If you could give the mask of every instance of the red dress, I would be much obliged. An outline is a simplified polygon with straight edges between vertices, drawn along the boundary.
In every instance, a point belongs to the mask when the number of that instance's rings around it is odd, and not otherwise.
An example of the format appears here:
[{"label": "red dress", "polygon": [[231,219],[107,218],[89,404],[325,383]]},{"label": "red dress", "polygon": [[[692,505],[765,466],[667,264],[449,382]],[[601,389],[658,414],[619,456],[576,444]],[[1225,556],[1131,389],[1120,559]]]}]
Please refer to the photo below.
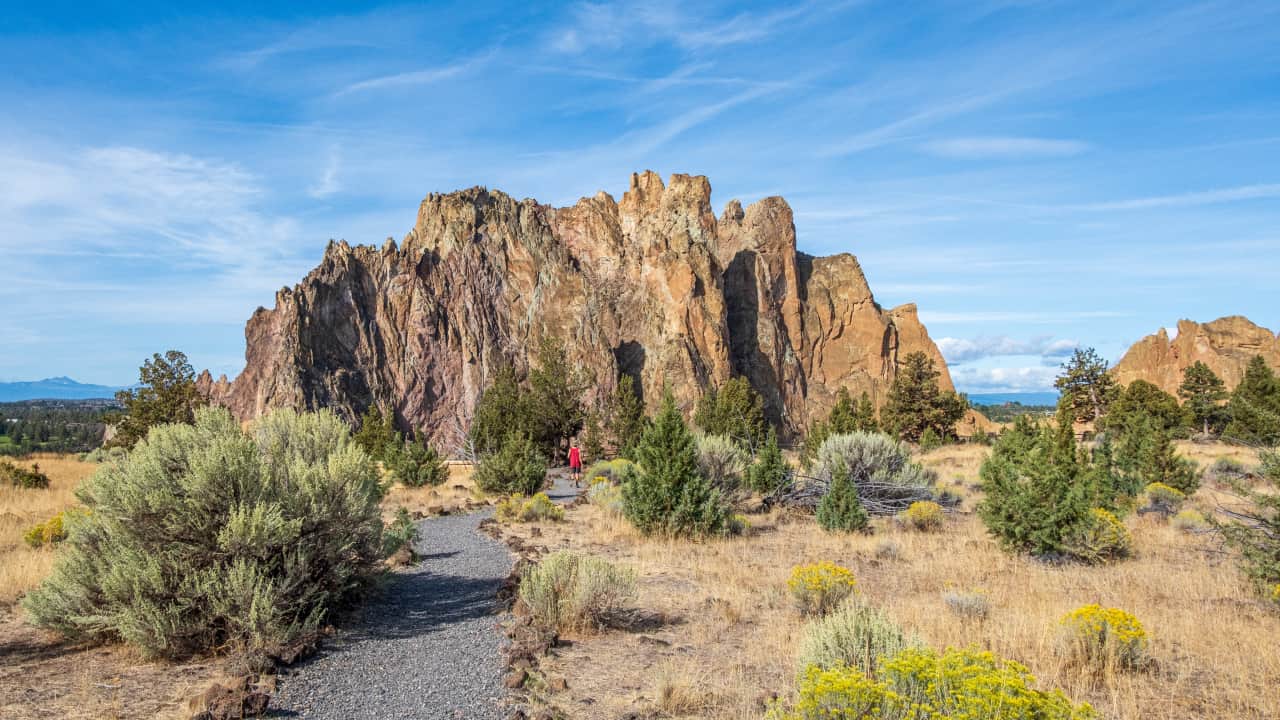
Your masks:
[{"label": "red dress", "polygon": [[572,469],[581,469],[581,460],[579,448],[573,446],[569,451],[569,464]]}]

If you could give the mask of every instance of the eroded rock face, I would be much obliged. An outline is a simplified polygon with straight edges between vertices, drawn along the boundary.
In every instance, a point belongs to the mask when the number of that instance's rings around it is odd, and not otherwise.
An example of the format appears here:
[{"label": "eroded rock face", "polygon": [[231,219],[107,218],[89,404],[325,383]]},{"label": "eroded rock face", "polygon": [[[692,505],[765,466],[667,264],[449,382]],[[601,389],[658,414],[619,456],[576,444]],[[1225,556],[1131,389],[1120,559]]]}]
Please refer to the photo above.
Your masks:
[{"label": "eroded rock face", "polygon": [[1171,339],[1165,329],[1141,339],[1130,348],[1112,371],[1117,381],[1124,385],[1139,379],[1153,383],[1165,391],[1176,395],[1186,368],[1198,361],[1204,362],[1223,380],[1228,390],[1233,389],[1242,379],[1247,365],[1254,356],[1262,355],[1271,368],[1280,370],[1280,340],[1277,335],[1241,316],[1228,316],[1203,324],[1188,320],[1178,321],[1176,338]]},{"label": "eroded rock face", "polygon": [[945,363],[910,304],[887,311],[877,305],[856,259],[848,254],[817,259],[797,252],[792,211],[782,198],[766,198],[746,208],[732,200],[718,220],[710,207],[711,186],[703,176],[674,175],[666,185],[654,172],[635,174],[620,203],[604,192],[562,209],[480,188],[427,196],[414,226],[401,243],[378,248],[331,242],[322,261],[300,284],[277,293],[275,309],[256,311],[246,327],[246,369],[232,382],[201,375],[201,388],[245,421],[275,407],[332,408],[353,423],[373,401],[394,409],[401,427],[424,428],[442,442],[467,424],[480,393],[504,362],[525,371],[541,337],[559,338],[593,380],[588,402],[608,395],[623,372],[634,376],[650,409],[659,401],[665,384],[688,411],[705,389],[741,373],[764,397],[769,415],[789,432],[804,428],[812,417],[827,413],[841,385],[882,403],[901,357],[918,349],[931,355],[942,370],[942,386],[952,389]]}]

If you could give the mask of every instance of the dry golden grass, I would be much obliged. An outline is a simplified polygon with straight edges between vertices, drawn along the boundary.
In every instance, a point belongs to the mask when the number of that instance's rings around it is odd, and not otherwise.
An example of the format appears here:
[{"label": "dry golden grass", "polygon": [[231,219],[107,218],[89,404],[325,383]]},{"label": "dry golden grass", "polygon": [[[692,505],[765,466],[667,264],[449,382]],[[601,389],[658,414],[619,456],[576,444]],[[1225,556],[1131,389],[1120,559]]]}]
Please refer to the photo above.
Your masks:
[{"label": "dry golden grass", "polygon": [[384,520],[389,520],[401,506],[417,517],[438,515],[445,511],[450,514],[464,512],[478,504],[488,502],[472,480],[473,466],[465,464],[449,464],[449,478],[437,487],[410,488],[397,483],[393,485],[382,502]]},{"label": "dry golden grass", "polygon": [[[645,707],[669,717],[759,718],[771,693],[786,695],[795,689],[797,641],[803,622],[791,605],[785,584],[792,565],[828,559],[854,570],[863,599],[885,609],[894,619],[935,646],[979,646],[1028,665],[1043,685],[1057,687],[1115,719],[1280,718],[1280,646],[1280,618],[1250,592],[1234,563],[1209,536],[1184,535],[1154,519],[1129,517],[1137,556],[1109,567],[1053,566],[1001,551],[971,512],[953,513],[943,532],[924,534],[903,530],[891,521],[879,520],[874,535],[825,535],[809,518],[778,512],[750,517],[756,529],[745,537],[699,543],[646,540],[596,507],[571,509],[566,524],[542,526],[540,537],[525,540],[551,549],[572,548],[602,555],[638,570],[638,626],[579,638],[543,663],[547,675],[565,677],[570,690],[542,698],[574,718],[612,718]],[[1144,671],[1098,678],[1064,662],[1058,650],[1059,618],[1076,607],[1094,602],[1132,611],[1147,627],[1154,665]],[[974,480],[986,448],[958,447],[938,449],[922,458],[945,482]],[[984,591],[991,609],[986,620],[963,619],[949,613],[942,595],[951,589]],[[897,557],[883,558],[878,551],[885,542],[898,545]],[[1205,448],[1205,458],[1236,451],[1221,446]]]},{"label": "dry golden grass", "polygon": [[12,603],[24,593],[38,585],[52,568],[53,552],[50,548],[33,549],[24,544],[23,535],[27,529],[78,503],[74,494],[75,488],[97,468],[97,464],[81,462],[74,456],[39,454],[16,462],[27,467],[37,464],[50,478],[50,487],[45,489],[23,489],[4,485],[0,487],[0,605]]}]

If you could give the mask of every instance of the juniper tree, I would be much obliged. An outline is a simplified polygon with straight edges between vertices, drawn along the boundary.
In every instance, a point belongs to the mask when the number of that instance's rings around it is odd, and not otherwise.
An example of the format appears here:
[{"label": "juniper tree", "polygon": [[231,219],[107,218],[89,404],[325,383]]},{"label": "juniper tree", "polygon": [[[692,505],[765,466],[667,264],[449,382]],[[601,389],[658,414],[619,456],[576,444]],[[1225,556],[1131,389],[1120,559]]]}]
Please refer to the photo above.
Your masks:
[{"label": "juniper tree", "polygon": [[721,387],[708,389],[698,403],[694,417],[695,424],[707,434],[727,437],[750,450],[764,440],[766,427],[762,399],[744,376],[728,379]]},{"label": "juniper tree", "polygon": [[401,438],[394,426],[394,418],[390,415],[384,415],[377,404],[373,402],[362,417],[360,428],[353,436],[352,440],[366,452],[370,457],[380,460],[386,460],[397,451]]},{"label": "juniper tree", "polygon": [[645,535],[697,536],[724,532],[727,525],[728,509],[721,495],[702,474],[699,468],[696,442],[675,404],[673,396],[667,390],[661,408],[639,441],[634,455],[641,471],[637,477],[623,486],[623,511],[628,520]]},{"label": "juniper tree", "polygon": [[790,471],[778,445],[776,431],[770,426],[765,441],[757,455],[754,463],[749,468],[746,475],[746,482],[751,489],[761,493],[769,493],[780,487],[786,480]]},{"label": "juniper tree", "polygon": [[1220,427],[1224,418],[1223,403],[1228,397],[1223,381],[1202,361],[1197,361],[1185,369],[1183,381],[1178,390],[1178,394],[1192,423],[1201,427],[1204,434],[1209,434],[1211,429]]},{"label": "juniper tree", "polygon": [[861,395],[853,418],[853,426],[850,432],[854,431],[869,432],[877,432],[881,429],[876,416],[875,408],[868,394],[865,390]]},{"label": "juniper tree", "polygon": [[831,481],[828,489],[819,502],[816,513],[816,520],[820,527],[829,532],[851,532],[865,530],[869,523],[869,515],[860,500],[857,486],[850,477],[849,469],[841,462],[831,469]]},{"label": "juniper tree", "polygon": [[115,433],[107,446],[130,448],[143,438],[152,427],[169,423],[193,424],[195,410],[207,403],[196,387],[194,371],[183,352],[170,350],[163,355],[155,354],[140,367],[138,387],[118,392],[115,399],[123,408],[123,412],[107,416],[106,421],[115,425]]},{"label": "juniper tree", "polygon": [[635,390],[635,379],[630,375],[624,374],[619,377],[617,385],[608,403],[608,417],[606,430],[616,449],[618,455],[626,458],[633,459],[635,448],[645,428],[646,421],[643,403]]},{"label": "juniper tree", "polygon": [[536,362],[528,376],[527,419],[533,438],[546,457],[563,459],[568,441],[582,429],[585,417],[582,397],[589,383],[581,371],[569,361],[563,344],[548,335],[540,341],[536,354]]},{"label": "juniper tree", "polygon": [[1055,381],[1055,386],[1060,392],[1059,406],[1069,408],[1073,420],[1080,422],[1094,421],[1105,415],[1108,407],[1117,394],[1116,383],[1109,373],[1107,362],[1100,357],[1093,348],[1077,348],[1070,359],[1062,365],[1062,372]]},{"label": "juniper tree", "polygon": [[956,425],[964,415],[968,402],[954,392],[940,390],[938,382],[940,375],[933,360],[924,353],[917,351],[907,355],[893,380],[885,404],[881,410],[881,423],[887,431],[907,441],[918,441],[926,429],[931,428],[942,438],[955,438]]},{"label": "juniper tree", "polygon": [[1280,444],[1280,381],[1260,354],[1252,358],[1240,383],[1232,393],[1228,407],[1231,419],[1225,431],[1226,435],[1234,439],[1254,444],[1267,445]]},{"label": "juniper tree", "polygon": [[1109,405],[1099,424],[1100,429],[1108,431],[1117,431],[1123,428],[1132,416],[1140,413],[1149,416],[1154,428],[1163,431],[1170,431],[1185,425],[1185,413],[1174,396],[1165,392],[1152,383],[1142,380],[1135,380],[1116,393],[1115,398]]}]

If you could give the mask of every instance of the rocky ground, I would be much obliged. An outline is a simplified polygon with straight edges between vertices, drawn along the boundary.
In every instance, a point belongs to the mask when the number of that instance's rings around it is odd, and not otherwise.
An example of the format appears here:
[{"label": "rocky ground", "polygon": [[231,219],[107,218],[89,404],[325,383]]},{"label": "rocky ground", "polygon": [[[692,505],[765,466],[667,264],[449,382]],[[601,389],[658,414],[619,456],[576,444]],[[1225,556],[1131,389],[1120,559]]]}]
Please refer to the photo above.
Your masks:
[{"label": "rocky ground", "polygon": [[[327,642],[317,655],[281,675],[278,694],[272,699],[273,717],[337,718],[501,718],[505,716],[499,604],[496,595],[511,571],[514,560],[505,545],[476,531],[480,522],[491,515],[491,509],[475,513],[426,519],[419,522],[420,539],[416,547],[423,559],[411,569],[395,574],[348,628]],[[576,492],[559,476],[548,494],[559,503],[571,499]]]}]

